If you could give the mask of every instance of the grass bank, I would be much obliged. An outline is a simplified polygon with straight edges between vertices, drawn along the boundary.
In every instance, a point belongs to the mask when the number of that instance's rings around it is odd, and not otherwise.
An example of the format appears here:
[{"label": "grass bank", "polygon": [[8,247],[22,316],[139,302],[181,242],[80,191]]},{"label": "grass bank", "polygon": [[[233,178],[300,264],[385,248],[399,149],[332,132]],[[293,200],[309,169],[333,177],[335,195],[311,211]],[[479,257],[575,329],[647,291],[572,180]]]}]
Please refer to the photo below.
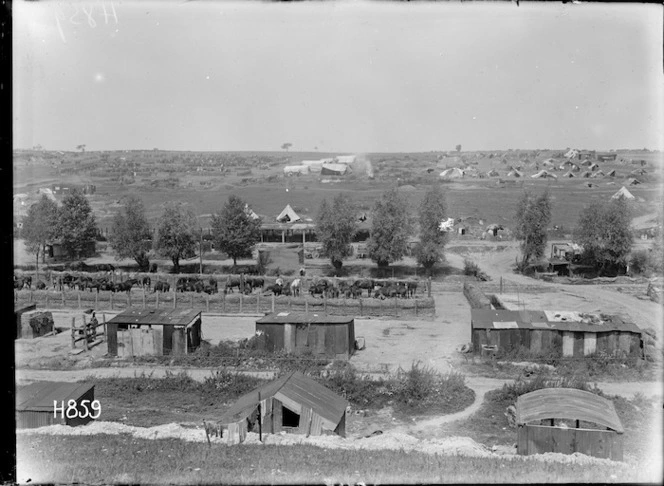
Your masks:
[{"label": "grass bank", "polygon": [[17,469],[20,482],[31,478],[31,483],[136,484],[283,484],[342,483],[346,484],[369,483],[507,483],[540,482],[630,482],[647,480],[645,472],[621,463],[603,462],[585,464],[550,462],[519,458],[508,459],[429,455],[418,452],[326,449],[310,446],[243,445],[233,446],[188,443],[178,440],[148,440],[119,435],[74,436],[18,435],[17,440]]}]

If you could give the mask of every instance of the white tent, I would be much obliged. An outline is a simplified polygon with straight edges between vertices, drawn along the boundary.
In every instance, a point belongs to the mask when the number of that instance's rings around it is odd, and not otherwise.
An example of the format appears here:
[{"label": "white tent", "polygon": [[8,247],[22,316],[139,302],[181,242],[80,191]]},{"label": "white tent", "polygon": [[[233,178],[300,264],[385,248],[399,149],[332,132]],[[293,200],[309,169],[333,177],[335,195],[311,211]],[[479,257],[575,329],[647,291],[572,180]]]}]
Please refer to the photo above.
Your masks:
[{"label": "white tent", "polygon": [[557,179],[557,176],[545,170],[542,170],[538,172],[538,173],[531,176],[533,178],[552,178]]},{"label": "white tent", "polygon": [[252,219],[259,219],[260,217],[250,208],[249,207],[247,203],[245,203],[244,212]]},{"label": "white tent", "polygon": [[439,231],[446,232],[448,232],[453,231],[454,219],[452,218],[448,218],[447,220],[443,221],[441,221],[439,227]]},{"label": "white tent", "polygon": [[321,170],[321,175],[343,175],[350,169],[346,164],[328,163],[323,163]]},{"label": "white tent", "polygon": [[588,178],[591,176],[591,172],[589,171],[585,171],[579,175],[581,176],[579,177]]},{"label": "white tent", "polygon": [[595,171],[591,177],[594,178],[600,177],[605,175],[603,171],[601,169],[596,172]]},{"label": "white tent", "polygon": [[611,170],[607,175],[606,173],[606,177],[614,177],[616,176],[616,172],[614,168],[613,170]]},{"label": "white tent", "polygon": [[563,157],[570,158],[575,158],[578,156],[579,152],[579,151],[575,149],[571,149],[563,155],[565,156]]},{"label": "white tent", "polygon": [[302,220],[299,215],[297,215],[290,205],[291,204],[287,204],[287,205],[282,211],[276,219],[280,222],[294,222]]},{"label": "white tent", "polygon": [[632,200],[636,198],[624,187],[626,186],[622,186],[621,189],[616,192],[612,197],[612,199],[617,199],[621,197],[623,197],[628,200]]},{"label": "white tent", "polygon": [[585,166],[589,166],[593,165],[593,162],[588,159],[585,159],[579,164]]},{"label": "white tent", "polygon": [[628,185],[636,185],[641,184],[641,181],[638,180],[634,178],[629,178],[628,181]]},{"label": "white tent", "polygon": [[314,173],[318,173],[321,172],[323,161],[321,160],[306,160],[301,162],[301,166],[302,165],[309,167],[310,172]]},{"label": "white tent", "polygon": [[514,169],[508,173],[507,176],[512,177],[522,177],[523,174],[517,170],[515,169]]},{"label": "white tent", "polygon": [[447,178],[447,179],[458,178],[462,178],[464,175],[464,171],[459,168],[455,167],[453,168],[447,169],[443,171],[440,173],[440,177]]},{"label": "white tent", "polygon": [[570,171],[569,171],[561,176],[561,177],[568,178],[572,178],[577,177]]},{"label": "white tent", "polygon": [[488,173],[487,171],[487,176],[491,177],[495,177],[499,176],[499,172],[496,170],[495,169],[491,169]]},{"label": "white tent", "polygon": [[356,157],[355,155],[349,155],[345,156],[337,156],[335,161],[339,164],[351,164],[355,161]]},{"label": "white tent", "polygon": [[303,174],[308,174],[309,172],[309,167],[305,165],[296,165],[292,166],[285,166],[284,169],[284,174],[286,175]]}]

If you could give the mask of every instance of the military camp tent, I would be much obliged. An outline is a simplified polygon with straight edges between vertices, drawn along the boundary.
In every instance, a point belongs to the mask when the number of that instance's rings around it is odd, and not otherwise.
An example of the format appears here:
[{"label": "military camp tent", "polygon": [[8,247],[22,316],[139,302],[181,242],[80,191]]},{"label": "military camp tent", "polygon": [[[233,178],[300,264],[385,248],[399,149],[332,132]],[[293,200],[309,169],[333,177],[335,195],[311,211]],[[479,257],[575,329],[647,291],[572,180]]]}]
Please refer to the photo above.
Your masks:
[{"label": "military camp tent", "polygon": [[332,163],[323,163],[321,169],[321,175],[335,175],[340,176],[346,174],[349,169],[348,165],[344,164]]},{"label": "military camp tent", "polygon": [[518,178],[523,176],[523,174],[519,171],[515,169],[513,169],[506,175],[509,177],[514,177]]},{"label": "military camp tent", "polygon": [[580,177],[584,178],[588,178],[593,174],[589,171],[585,171],[579,175],[581,176]]},{"label": "military camp tent", "polygon": [[585,166],[589,166],[593,165],[593,162],[588,159],[584,159],[580,164],[580,165]]},{"label": "military camp tent", "polygon": [[356,156],[354,155],[347,155],[345,156],[337,156],[336,159],[336,163],[343,164],[351,164],[355,162]]},{"label": "military camp tent", "polygon": [[242,396],[222,415],[217,424],[221,436],[228,444],[236,444],[244,441],[248,432],[267,434],[288,433],[317,436],[327,434],[335,434],[345,437],[346,409],[349,404],[345,399],[298,371],[293,371]]},{"label": "military camp tent", "polygon": [[245,204],[244,211],[250,218],[255,220],[260,218],[249,206],[246,202]]},{"label": "military camp tent", "polygon": [[642,168],[640,169],[635,170],[631,172],[630,171],[630,175],[635,176],[639,175],[643,175],[647,174],[647,170],[646,170]]},{"label": "military camp tent", "polygon": [[549,168],[554,167],[555,163],[555,160],[550,158],[551,159],[546,159],[543,163],[544,166]]},{"label": "military camp tent", "polygon": [[614,177],[616,176],[616,172],[614,168],[613,170],[611,170],[608,174],[607,172],[606,177]]},{"label": "military camp tent", "polygon": [[282,211],[276,218],[278,222],[294,222],[301,221],[300,217],[292,208],[289,203]]},{"label": "military camp tent", "polygon": [[591,177],[595,178],[599,177],[603,177],[605,175],[603,171],[601,169],[593,173]]},{"label": "military camp tent", "polygon": [[563,155],[565,156],[563,157],[570,158],[576,158],[578,155],[579,151],[575,149],[571,149]]},{"label": "military camp tent", "polygon": [[628,185],[632,186],[637,185],[642,183],[638,180],[634,178],[629,178],[627,182],[628,182]]},{"label": "military camp tent", "polygon": [[557,176],[545,170],[542,170],[538,172],[538,173],[531,176],[533,178],[550,178],[557,179]]},{"label": "military camp tent", "polygon": [[580,172],[581,170],[580,166],[573,164],[572,163],[571,171],[574,172]]},{"label": "military camp tent", "polygon": [[295,165],[291,166],[285,166],[283,170],[285,175],[292,176],[290,175],[308,174],[309,172],[309,167],[305,165]]},{"label": "military camp tent", "polygon": [[599,165],[595,163],[593,163],[587,168],[591,171],[597,171],[595,170],[599,169]]},{"label": "military camp tent", "polygon": [[322,168],[323,161],[319,160],[306,160],[301,162],[301,165],[305,165],[305,166],[309,167],[309,171],[313,173],[320,173]]},{"label": "military camp tent", "polygon": [[496,170],[495,169],[491,169],[488,173],[487,171],[487,176],[491,177],[495,177],[499,176],[499,172]]},{"label": "military camp tent", "polygon": [[453,168],[447,169],[443,171],[440,173],[440,177],[449,179],[458,178],[462,178],[464,175],[464,171],[459,168],[455,167]]},{"label": "military camp tent", "polygon": [[612,197],[612,199],[624,198],[628,200],[632,200],[636,198],[624,187],[626,186],[622,186]]},{"label": "military camp tent", "polygon": [[567,172],[560,177],[567,178],[573,178],[576,176],[570,171]]}]

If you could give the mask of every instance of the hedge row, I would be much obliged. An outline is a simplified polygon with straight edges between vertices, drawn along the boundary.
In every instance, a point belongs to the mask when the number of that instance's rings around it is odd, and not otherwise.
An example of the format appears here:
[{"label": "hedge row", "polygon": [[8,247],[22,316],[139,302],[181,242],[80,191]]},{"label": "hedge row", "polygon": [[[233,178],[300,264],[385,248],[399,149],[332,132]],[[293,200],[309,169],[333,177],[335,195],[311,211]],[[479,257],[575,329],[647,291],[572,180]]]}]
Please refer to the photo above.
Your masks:
[{"label": "hedge row", "polygon": [[93,308],[99,310],[121,310],[129,307],[166,308],[198,308],[204,311],[227,313],[263,313],[288,311],[297,312],[319,312],[334,315],[412,317],[415,316],[435,316],[434,298],[398,299],[376,299],[372,298],[352,299],[324,299],[307,296],[299,297],[228,294],[209,294],[192,292],[180,293],[158,293],[144,292],[124,293],[75,291],[21,290],[15,292],[15,307],[33,303],[45,308]]}]

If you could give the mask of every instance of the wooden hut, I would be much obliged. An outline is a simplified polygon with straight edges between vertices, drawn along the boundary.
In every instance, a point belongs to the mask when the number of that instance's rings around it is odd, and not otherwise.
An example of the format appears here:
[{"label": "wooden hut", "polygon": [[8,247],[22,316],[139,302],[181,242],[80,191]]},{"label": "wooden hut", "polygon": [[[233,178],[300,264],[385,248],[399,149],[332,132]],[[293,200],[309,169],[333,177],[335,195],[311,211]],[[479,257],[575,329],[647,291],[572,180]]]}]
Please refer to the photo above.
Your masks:
[{"label": "wooden hut", "polygon": [[240,397],[221,418],[217,425],[223,438],[229,443],[238,443],[244,441],[247,432],[270,434],[285,432],[297,434],[310,435],[337,434],[345,438],[345,421],[346,409],[349,404],[346,400],[315,381],[299,372],[291,372]]},{"label": "wooden hut", "polygon": [[[16,425],[17,429],[33,428],[56,424],[60,424],[73,426],[85,424],[92,420],[90,414],[99,415],[91,407],[94,396],[94,385],[86,383],[40,382],[35,382],[26,386],[19,386],[16,390]],[[75,400],[77,413],[69,413],[73,417],[68,418],[66,412],[69,400]],[[65,414],[58,411],[63,405]],[[58,413],[54,412],[54,403]],[[85,399],[88,403],[82,403]]]},{"label": "wooden hut", "polygon": [[315,355],[323,355],[340,359],[348,359],[355,351],[355,341],[354,318],[346,316],[332,316],[324,314],[282,312],[270,314],[256,321],[256,332],[264,334],[264,338],[259,341],[261,347],[268,351],[277,351],[284,350],[289,353],[298,354],[309,352]]},{"label": "wooden hut", "polygon": [[[590,392],[567,388],[548,388],[530,392],[519,397],[516,406],[516,420],[518,428],[517,451],[519,455],[526,455],[550,452],[569,454],[577,452],[587,455],[619,461],[623,461],[623,427],[612,402]],[[561,421],[576,421],[571,428]],[[555,426],[555,420],[559,420],[559,426]]]},{"label": "wooden hut", "polygon": [[497,351],[509,351],[523,346],[534,352],[540,352],[549,349],[560,350],[565,357],[584,357],[601,351],[609,355],[643,356],[643,344],[641,331],[636,325],[617,316],[599,314],[588,314],[570,311],[522,311],[479,309],[471,309],[471,336],[474,352],[481,352],[483,346],[495,346]]},{"label": "wooden hut", "polygon": [[119,314],[107,322],[107,332],[108,354],[112,356],[127,357],[153,355],[185,355],[199,347],[201,340],[201,312],[197,310],[185,309],[162,310],[146,309],[131,309]]}]

